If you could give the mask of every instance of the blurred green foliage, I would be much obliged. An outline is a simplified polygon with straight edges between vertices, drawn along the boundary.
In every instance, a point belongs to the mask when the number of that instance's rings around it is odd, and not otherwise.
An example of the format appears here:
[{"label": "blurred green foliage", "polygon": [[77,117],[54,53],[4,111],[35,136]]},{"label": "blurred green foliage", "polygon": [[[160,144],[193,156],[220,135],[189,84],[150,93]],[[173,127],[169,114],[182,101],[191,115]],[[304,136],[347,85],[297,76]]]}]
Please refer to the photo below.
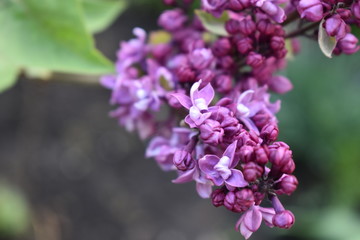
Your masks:
[{"label": "blurred green foliage", "polygon": [[108,73],[113,71],[113,64],[107,59],[95,48],[94,41],[91,35],[92,32],[99,32],[108,26],[126,6],[125,0],[46,0],[42,1],[34,0],[0,0],[0,71],[0,91],[10,87],[16,79],[16,74],[20,69],[27,68],[33,68],[42,69],[50,71],[57,71],[74,73],[95,74]]},{"label": "blurred green foliage", "polygon": [[0,235],[3,237],[17,237],[25,233],[29,226],[30,221],[29,216],[30,218],[28,206],[26,201],[22,194],[15,188],[13,186],[9,185],[4,182],[0,182]]}]

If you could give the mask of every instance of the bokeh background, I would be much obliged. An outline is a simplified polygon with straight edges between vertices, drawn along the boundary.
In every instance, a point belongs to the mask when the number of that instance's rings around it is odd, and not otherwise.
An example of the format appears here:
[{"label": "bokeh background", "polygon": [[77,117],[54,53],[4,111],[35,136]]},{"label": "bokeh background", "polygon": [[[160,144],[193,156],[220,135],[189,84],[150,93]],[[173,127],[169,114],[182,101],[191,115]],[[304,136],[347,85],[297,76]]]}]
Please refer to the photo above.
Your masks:
[{"label": "bokeh background", "polygon": [[[193,184],[175,185],[170,182],[175,174],[162,172],[153,160],[144,158],[146,143],[141,142],[138,137],[118,126],[115,120],[107,116],[112,107],[108,104],[109,92],[98,85],[96,78],[64,74],[56,74],[49,80],[30,79],[23,75],[12,89],[0,94],[0,239],[59,240],[113,240],[226,240],[241,239],[240,234],[234,231],[234,225],[239,215],[229,212],[224,208],[214,208],[209,201],[198,198]],[[349,56],[342,56],[328,59],[322,55],[315,42],[303,39],[301,53],[290,61],[285,73],[294,82],[294,90],[283,96],[273,96],[282,100],[282,109],[278,116],[280,122],[281,140],[287,141],[292,148],[297,166],[295,173],[300,183],[298,190],[290,197],[285,196],[281,199],[296,216],[296,223],[291,230],[270,229],[264,226],[251,239],[271,239],[360,240],[360,76],[359,53]],[[119,41],[131,38],[132,27],[140,26],[147,30],[157,29],[156,18],[162,9],[160,1],[138,0],[132,2],[124,13],[105,31],[96,35],[97,47],[108,57],[114,60]]]}]

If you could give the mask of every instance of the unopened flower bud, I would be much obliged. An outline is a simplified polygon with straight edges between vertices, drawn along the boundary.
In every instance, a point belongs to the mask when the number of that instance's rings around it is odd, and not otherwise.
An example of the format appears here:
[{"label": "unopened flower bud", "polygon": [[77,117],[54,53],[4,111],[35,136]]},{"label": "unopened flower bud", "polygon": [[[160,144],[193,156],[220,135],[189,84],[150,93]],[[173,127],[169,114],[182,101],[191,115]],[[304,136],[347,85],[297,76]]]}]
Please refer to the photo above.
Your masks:
[{"label": "unopened flower bud", "polygon": [[295,218],[292,212],[288,210],[285,210],[281,212],[275,214],[273,218],[273,225],[277,227],[285,229],[289,229],[294,223],[295,222]]},{"label": "unopened flower bud", "polygon": [[355,1],[351,6],[351,10],[353,14],[354,17],[358,20],[360,20],[360,1]]},{"label": "unopened flower bud", "polygon": [[341,51],[342,52],[346,54],[352,54],[358,51],[360,47],[357,45],[358,41],[358,40],[353,34],[349,33],[347,34],[346,34],[344,38],[340,39],[337,45]]},{"label": "unopened flower bud", "polygon": [[173,161],[178,170],[185,171],[189,169],[191,169],[195,167],[194,161],[191,155],[192,154],[185,150],[177,150],[174,154],[174,156]]},{"label": "unopened flower bud", "polygon": [[236,42],[237,48],[237,49],[240,53],[245,54],[252,50],[253,48],[253,40],[250,38],[246,37],[241,39]]},{"label": "unopened flower bud", "polygon": [[264,166],[268,161],[268,156],[266,151],[264,147],[259,147],[255,149],[255,162],[260,165]]},{"label": "unopened flower bud", "polygon": [[261,131],[260,136],[264,141],[264,142],[268,144],[276,140],[278,136],[279,130],[276,123],[269,123],[263,127]]},{"label": "unopened flower bud", "polygon": [[254,149],[253,147],[248,145],[245,145],[241,147],[239,151],[240,153],[240,161],[243,163],[247,163],[253,161],[255,156],[254,153]]},{"label": "unopened flower bud", "polygon": [[338,13],[342,19],[345,20],[349,19],[352,15],[351,10],[342,8],[338,8],[336,11],[337,15]]},{"label": "unopened flower bud", "polygon": [[243,169],[243,173],[245,180],[249,182],[253,182],[257,179],[261,177],[264,171],[264,167],[260,166],[254,162],[248,162],[248,163],[244,165]]},{"label": "unopened flower bud", "polygon": [[273,50],[279,50],[284,48],[285,46],[285,41],[283,37],[275,36],[273,36],[270,41],[270,45]]},{"label": "unopened flower bud", "polygon": [[195,79],[195,72],[190,68],[185,66],[177,69],[177,75],[180,83],[181,82],[183,83],[188,82],[193,82]]},{"label": "unopened flower bud", "polygon": [[200,125],[200,137],[205,143],[212,144],[218,144],[222,142],[223,134],[224,136],[224,131],[219,122],[211,119],[206,119],[202,125]]},{"label": "unopened flower bud", "polygon": [[239,22],[239,30],[242,34],[247,36],[252,34],[256,30],[256,26],[254,22],[250,19],[248,19],[246,18]]},{"label": "unopened flower bud", "polygon": [[342,38],[345,37],[346,33],[346,23],[344,22],[339,14],[334,14],[333,16],[329,18],[324,22],[324,26],[326,31],[329,36],[336,37],[337,41],[338,40]]},{"label": "unopened flower bud", "polygon": [[272,164],[277,168],[280,168],[286,165],[291,159],[292,161],[292,151],[290,150],[288,145],[282,142],[276,142],[269,146],[269,159]]},{"label": "unopened flower bud", "polygon": [[215,42],[212,47],[212,51],[215,56],[220,57],[225,56],[229,54],[232,48],[231,43],[228,38],[221,38],[216,41]]},{"label": "unopened flower bud", "polygon": [[264,57],[260,54],[254,52],[250,52],[247,57],[246,59],[246,63],[251,66],[251,67],[256,68],[260,66],[261,66],[264,61]]},{"label": "unopened flower bud", "polygon": [[283,94],[293,89],[293,86],[290,80],[287,78],[283,76],[274,76],[270,79],[269,88],[276,93]]},{"label": "unopened flower bud", "polygon": [[247,210],[250,206],[254,204],[254,199],[253,192],[249,189],[243,189],[241,190],[227,193],[224,202],[224,206],[229,210],[235,212],[243,212]]},{"label": "unopened flower bud", "polygon": [[225,189],[219,188],[221,189],[217,189],[213,191],[211,195],[212,203],[215,207],[218,207],[224,205],[224,200],[226,196],[226,194],[224,190]]},{"label": "unopened flower bud", "polygon": [[225,93],[229,92],[232,88],[232,78],[228,75],[220,75],[215,78],[215,83],[214,85],[215,89],[221,93]]},{"label": "unopened flower bud", "polygon": [[234,59],[230,56],[224,56],[219,59],[219,63],[221,66],[223,68],[229,70],[227,69],[232,69],[235,65]]},{"label": "unopened flower bud", "polygon": [[268,113],[262,112],[261,112],[257,114],[253,117],[253,120],[256,126],[260,129],[261,129],[267,124],[268,124],[271,119],[271,117]]},{"label": "unopened flower bud", "polygon": [[201,70],[206,68],[213,62],[214,58],[210,49],[202,48],[201,49],[197,49],[193,50],[191,54],[189,56],[189,61],[195,69]]},{"label": "unopened flower bud", "polygon": [[301,18],[304,18],[310,21],[315,22],[319,21],[323,18],[324,14],[323,10],[323,6],[320,0],[300,0],[299,5],[298,3],[297,10],[299,11]]},{"label": "unopened flower bud", "polygon": [[290,195],[296,190],[298,183],[298,181],[296,177],[292,175],[286,175],[286,176],[281,178],[280,181],[275,184],[276,193],[279,194],[285,194]]},{"label": "unopened flower bud", "polygon": [[232,35],[236,34],[240,32],[240,23],[239,21],[234,19],[232,19],[228,20],[225,24],[225,28],[228,33]]},{"label": "unopened flower bud", "polygon": [[229,8],[232,10],[236,11],[240,11],[250,6],[251,4],[250,0],[230,0],[229,3]]},{"label": "unopened flower bud", "polygon": [[204,69],[204,71],[203,69],[197,77],[197,80],[202,80],[202,82],[200,86],[200,88],[201,88],[205,86],[212,81],[215,75],[214,72],[208,69]]},{"label": "unopened flower bud", "polygon": [[270,20],[264,19],[260,19],[262,20],[258,21],[257,25],[257,29],[263,34],[268,35],[272,35],[274,33],[275,29],[274,24],[269,21]]},{"label": "unopened flower bud", "polygon": [[158,23],[160,26],[169,31],[174,31],[182,27],[185,22],[186,22],[187,18],[181,9],[174,9],[172,10],[167,10],[162,13],[159,18]]}]

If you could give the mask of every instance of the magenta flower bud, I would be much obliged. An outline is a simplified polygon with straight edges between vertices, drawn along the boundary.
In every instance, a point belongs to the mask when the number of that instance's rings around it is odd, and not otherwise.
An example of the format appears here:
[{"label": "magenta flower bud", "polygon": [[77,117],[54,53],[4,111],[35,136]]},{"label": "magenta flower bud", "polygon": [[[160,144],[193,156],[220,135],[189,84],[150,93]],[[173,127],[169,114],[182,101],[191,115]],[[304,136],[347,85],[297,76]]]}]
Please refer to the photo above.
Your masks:
[{"label": "magenta flower bud", "polygon": [[269,146],[269,159],[270,161],[276,168],[280,168],[286,165],[290,161],[292,160],[292,151],[290,150],[288,145],[282,142],[276,142]]},{"label": "magenta flower bud", "polygon": [[268,35],[272,35],[274,33],[275,29],[274,23],[273,25],[269,20],[265,19],[260,19],[262,20],[258,21],[257,25],[257,29],[263,34]]},{"label": "magenta flower bud", "polygon": [[232,78],[228,75],[220,75],[215,78],[215,83],[214,85],[215,89],[221,93],[225,93],[229,92],[232,88]]},{"label": "magenta flower bud", "polygon": [[253,117],[253,120],[256,126],[260,129],[261,129],[271,120],[271,116],[268,113],[262,112],[257,114]]},{"label": "magenta flower bud", "polygon": [[220,58],[219,63],[221,66],[223,68],[229,70],[227,69],[232,69],[235,65],[234,59],[230,56],[225,56]]},{"label": "magenta flower bud", "polygon": [[230,40],[227,38],[221,38],[216,41],[215,42],[212,47],[212,51],[215,56],[220,57],[228,55],[231,51],[232,47]]},{"label": "magenta flower bud", "polygon": [[292,212],[288,210],[285,210],[279,213],[276,213],[273,218],[273,225],[280,228],[287,229],[291,228],[295,221],[295,218]]},{"label": "magenta flower bud", "polygon": [[352,54],[358,51],[360,47],[357,45],[358,41],[358,40],[353,34],[349,33],[347,34],[346,34],[344,38],[340,39],[337,45],[337,46],[343,53],[348,54]]},{"label": "magenta flower bud", "polygon": [[186,17],[181,9],[174,9],[172,10],[167,10],[162,13],[159,18],[158,23],[160,26],[169,31],[174,31],[180,29],[187,20],[187,17]]},{"label": "magenta flower bud", "polygon": [[260,166],[257,164],[253,162],[247,162],[243,167],[243,173],[245,180],[249,182],[253,182],[257,179],[261,177],[264,171],[264,167]]},{"label": "magenta flower bud", "polygon": [[253,192],[249,189],[243,189],[241,190],[227,193],[224,202],[224,206],[229,210],[235,212],[243,212],[247,210],[248,208],[254,204],[254,197]]},{"label": "magenta flower bud", "polygon": [[323,6],[320,0],[300,0],[299,5],[298,3],[297,10],[299,11],[301,18],[304,18],[310,21],[315,22],[320,21],[324,16]]},{"label": "magenta flower bud", "polygon": [[177,150],[174,154],[174,156],[173,161],[178,170],[185,171],[194,168],[195,164],[190,152],[189,152],[185,150]]},{"label": "magenta flower bud", "polygon": [[278,136],[279,130],[276,123],[269,123],[263,127],[261,131],[260,136],[264,141],[265,143],[269,144],[271,142],[276,141],[276,140]]},{"label": "magenta flower bud", "polygon": [[240,32],[240,23],[239,21],[234,19],[231,19],[227,21],[225,25],[225,28],[228,33],[232,35],[236,34]]},{"label": "magenta flower bud", "polygon": [[203,69],[197,77],[197,80],[202,80],[202,84],[201,82],[200,88],[204,87],[209,83],[212,81],[215,76],[215,75],[213,71],[208,69],[204,69],[204,71]]},{"label": "magenta flower bud", "polygon": [[339,14],[342,19],[345,20],[349,19],[352,15],[352,14],[351,10],[342,8],[340,8],[336,10],[336,13]]},{"label": "magenta flower bud", "polygon": [[201,124],[199,128],[200,130],[200,137],[205,143],[212,144],[218,144],[222,142],[223,134],[224,136],[224,131],[219,122],[211,119],[206,119],[202,125]]},{"label": "magenta flower bud", "polygon": [[248,145],[245,145],[241,147],[239,151],[240,153],[240,161],[243,163],[247,163],[253,161],[255,156],[254,153],[254,149],[253,147]]},{"label": "magenta flower bud", "polygon": [[166,5],[170,6],[174,6],[176,4],[176,0],[163,0],[163,3]]},{"label": "magenta flower bud", "polygon": [[263,200],[265,197],[265,193],[257,192],[255,192],[254,195],[254,200],[256,205],[260,205]]},{"label": "magenta flower bud", "polygon": [[268,155],[266,149],[263,147],[259,147],[255,149],[255,162],[260,165],[264,166],[267,163],[269,159],[268,160]]},{"label": "magenta flower bud", "polygon": [[177,75],[180,83],[181,82],[183,83],[188,82],[193,82],[195,79],[195,72],[190,68],[185,66],[183,67],[179,67],[181,68],[177,69]]},{"label": "magenta flower bud", "polygon": [[279,50],[284,48],[285,46],[285,39],[282,37],[277,36],[273,36],[270,41],[270,47],[274,50]]},{"label": "magenta flower bud", "polygon": [[346,23],[344,22],[339,14],[335,14],[324,22],[324,26],[327,33],[330,36],[336,37],[337,41],[338,40],[342,38],[345,37],[346,33]]},{"label": "magenta flower bud", "polygon": [[214,58],[210,49],[202,48],[200,49],[196,49],[192,51],[189,56],[189,61],[194,68],[200,70],[207,68],[213,62]]},{"label": "magenta flower bud", "polygon": [[[283,9],[272,2],[270,1],[264,1],[261,6],[261,10],[265,12],[270,18],[279,23],[281,23],[285,21],[286,17],[285,13]],[[257,2],[261,2],[263,1],[259,1]]]},{"label": "magenta flower bud", "polygon": [[251,67],[256,68],[260,66],[261,66],[264,61],[264,57],[260,54],[254,52],[250,52],[247,57],[246,60],[246,64],[250,65]]},{"label": "magenta flower bud", "polygon": [[286,164],[282,166],[280,170],[282,174],[283,173],[288,174],[292,174],[294,172],[295,168],[295,164],[292,158],[286,163]]},{"label": "magenta flower bud", "polygon": [[280,94],[283,94],[293,89],[293,86],[289,79],[283,76],[272,76],[269,83],[269,88],[273,91]]},{"label": "magenta flower bud", "polygon": [[252,50],[253,48],[253,40],[250,38],[246,37],[241,39],[236,42],[237,49],[240,53],[245,54]]},{"label": "magenta flower bud", "polygon": [[239,135],[238,144],[239,147],[242,146],[246,145],[255,147],[259,142],[260,141],[257,135],[255,134],[251,131],[249,132],[244,129],[241,129],[241,131]]},{"label": "magenta flower bud", "polygon": [[223,188],[219,188],[221,189],[217,189],[213,191],[211,195],[212,203],[215,207],[218,207],[224,205],[224,200],[226,196],[226,194]]},{"label": "magenta flower bud", "polygon": [[155,45],[152,49],[152,52],[151,52],[155,59],[162,60],[171,53],[172,49],[171,45],[167,44],[157,44],[159,45]]},{"label": "magenta flower bud", "polygon": [[247,36],[250,35],[255,32],[256,28],[255,22],[250,19],[249,19],[246,18],[239,22],[239,30],[242,34]]},{"label": "magenta flower bud", "polygon": [[280,181],[275,184],[276,193],[279,194],[284,194],[291,195],[296,189],[298,185],[298,181],[296,177],[292,175],[286,175],[280,179]]},{"label": "magenta flower bud", "polygon": [[251,3],[250,0],[230,0],[229,3],[228,7],[232,10],[236,11],[240,11],[246,8],[250,7]]},{"label": "magenta flower bud", "polygon": [[356,19],[360,20],[360,1],[355,1],[351,6],[351,10],[353,14],[353,15]]},{"label": "magenta flower bud", "polygon": [[209,12],[221,12],[225,6],[227,2],[227,0],[201,0],[203,9]]}]

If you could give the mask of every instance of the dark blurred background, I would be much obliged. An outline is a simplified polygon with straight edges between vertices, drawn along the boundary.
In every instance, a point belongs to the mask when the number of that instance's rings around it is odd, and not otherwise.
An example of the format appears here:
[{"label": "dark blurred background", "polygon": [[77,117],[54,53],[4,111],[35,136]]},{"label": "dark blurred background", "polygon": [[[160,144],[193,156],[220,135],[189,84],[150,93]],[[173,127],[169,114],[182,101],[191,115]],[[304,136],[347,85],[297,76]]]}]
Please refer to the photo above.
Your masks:
[{"label": "dark blurred background", "polygon": [[[23,76],[14,88],[0,95],[0,239],[75,240],[121,239],[126,240],[229,240],[242,238],[233,228],[239,215],[231,213],[223,208],[214,208],[209,201],[198,198],[193,184],[175,185],[170,182],[175,174],[162,172],[153,160],[144,158],[146,143],[141,142],[136,135],[127,132],[108,116],[111,107],[108,103],[110,93],[97,84],[85,84],[86,78],[72,75],[56,74],[51,81],[30,80]],[[303,40],[301,54],[290,62],[285,74],[294,82],[294,90],[284,96],[275,96],[283,101],[279,116],[281,135],[280,139],[286,141],[291,145],[297,165],[296,175],[300,183],[298,190],[290,197],[281,197],[285,205],[296,214],[297,222],[291,230],[270,229],[264,226],[250,239],[307,239],[360,240],[360,106],[360,80],[359,53],[352,56],[343,56],[327,59],[321,55],[316,42]],[[156,18],[161,10],[160,4],[145,0],[134,2],[108,30],[96,36],[98,48],[113,60],[120,41],[130,39],[132,27],[140,26],[147,30],[156,29]],[[89,82],[94,82],[94,78],[89,78]]]}]

